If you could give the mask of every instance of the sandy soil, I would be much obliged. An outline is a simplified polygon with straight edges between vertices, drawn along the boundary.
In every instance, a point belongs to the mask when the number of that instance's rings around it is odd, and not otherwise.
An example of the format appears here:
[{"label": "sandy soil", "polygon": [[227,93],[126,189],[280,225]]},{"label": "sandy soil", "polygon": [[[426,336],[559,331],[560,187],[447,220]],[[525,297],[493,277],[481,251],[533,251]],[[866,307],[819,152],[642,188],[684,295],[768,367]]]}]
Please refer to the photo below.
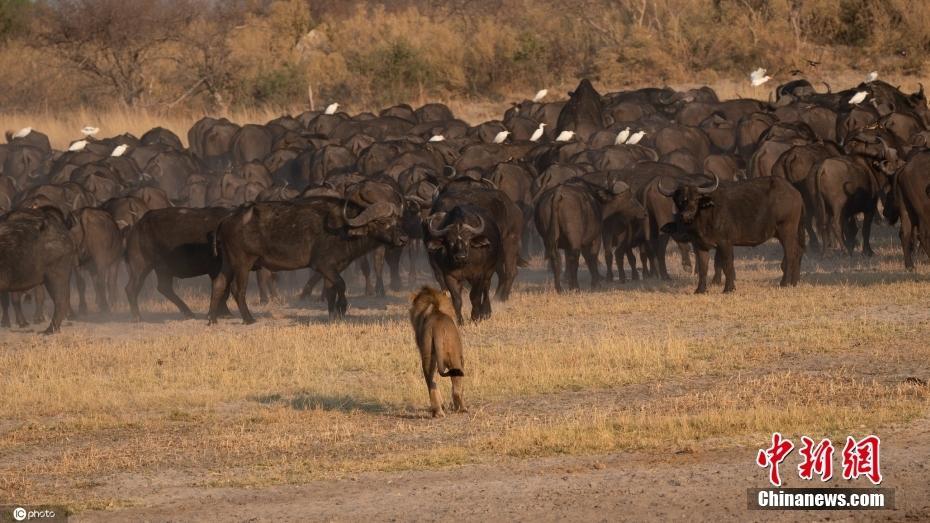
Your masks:
[{"label": "sandy soil", "polygon": [[[385,521],[439,521],[462,518],[489,521],[519,520],[526,521],[615,521],[621,519],[664,521],[676,520],[759,521],[833,521],[838,520],[927,521],[930,517],[930,419],[923,419],[885,433],[882,450],[884,487],[896,489],[896,511],[747,511],[746,487],[766,487],[765,472],[754,464],[754,449],[663,455],[644,453],[624,453],[591,457],[562,457],[455,468],[446,470],[364,474],[338,481],[319,481],[301,485],[250,489],[228,488],[158,488],[159,477],[133,481],[127,478],[126,487],[138,488],[147,483],[146,507],[80,514],[74,521]],[[787,487],[807,486],[789,469],[782,468]],[[827,486],[871,486],[863,480],[849,482],[833,479]]]}]

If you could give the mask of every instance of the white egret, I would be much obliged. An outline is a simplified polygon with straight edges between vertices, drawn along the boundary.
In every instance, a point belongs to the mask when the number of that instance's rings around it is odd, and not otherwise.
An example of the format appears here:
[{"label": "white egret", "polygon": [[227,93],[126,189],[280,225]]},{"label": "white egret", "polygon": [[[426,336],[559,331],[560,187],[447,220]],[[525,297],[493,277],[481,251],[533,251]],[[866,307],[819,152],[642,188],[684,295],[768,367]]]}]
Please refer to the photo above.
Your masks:
[{"label": "white egret", "polygon": [[505,131],[500,131],[495,137],[493,140],[493,143],[499,144],[504,142],[506,140],[510,133],[510,131],[504,130]]},{"label": "white egret", "polygon": [[544,131],[545,123],[540,123],[539,126],[534,132],[531,136],[530,139],[531,142],[535,142],[539,140],[543,135]]},{"label": "white egret", "polygon": [[750,74],[750,78],[752,86],[757,87],[765,83],[771,79],[772,76],[766,75],[766,69],[760,67],[754,71]]},{"label": "white egret", "polygon": [[74,152],[75,151],[80,151],[84,149],[88,143],[88,141],[86,140],[81,140],[73,143],[69,146],[68,151]]},{"label": "white egret", "polygon": [[563,131],[557,136],[556,141],[559,142],[565,142],[569,141],[574,137],[575,133],[574,131]]},{"label": "white egret", "polygon": [[631,132],[630,127],[626,127],[625,129],[619,132],[615,140],[615,145],[625,144],[629,137]]},{"label": "white egret", "polygon": [[540,89],[536,94],[532,100],[534,102],[539,102],[544,99],[547,95],[549,90],[545,89]]},{"label": "white egret", "polygon": [[868,74],[868,75],[866,79],[866,83],[870,83],[875,81],[878,77],[878,73],[877,71],[873,71]]},{"label": "white egret", "polygon": [[123,155],[128,148],[128,144],[121,144],[113,149],[112,154],[111,152],[111,157],[119,157]]},{"label": "white egret", "polygon": [[645,131],[640,130],[631,136],[626,142],[626,144],[634,145],[639,143],[645,135]]},{"label": "white egret", "polygon": [[445,140],[445,137],[442,135],[434,135],[427,141],[432,142],[441,142]]},{"label": "white egret", "polygon": [[859,91],[853,95],[850,99],[848,103],[851,105],[856,105],[864,101],[869,95],[868,91]]},{"label": "white egret", "polygon": [[324,114],[330,115],[335,114],[338,109],[339,105],[338,103],[333,103],[329,105],[328,105],[324,111]]},{"label": "white egret", "polygon": [[99,131],[99,128],[90,126],[85,126],[85,127],[81,129],[81,133],[85,136],[92,136],[96,135]]},{"label": "white egret", "polygon": [[30,127],[26,127],[21,129],[11,136],[14,138],[23,138],[27,136],[31,133],[33,129]]}]

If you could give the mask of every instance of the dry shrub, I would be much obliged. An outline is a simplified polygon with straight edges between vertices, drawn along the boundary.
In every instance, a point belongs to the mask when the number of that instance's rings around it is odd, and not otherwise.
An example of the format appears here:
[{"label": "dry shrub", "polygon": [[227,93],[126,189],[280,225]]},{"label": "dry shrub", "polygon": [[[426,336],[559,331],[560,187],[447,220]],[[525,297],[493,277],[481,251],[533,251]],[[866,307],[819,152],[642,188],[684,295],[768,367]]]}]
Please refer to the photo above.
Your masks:
[{"label": "dry shrub", "polygon": [[[29,2],[16,2],[16,12],[0,11],[0,29],[17,26],[4,21],[32,19],[33,25],[0,33],[0,64],[5,72],[0,89],[0,110],[21,112],[81,106],[108,107],[120,102],[154,111],[178,110],[220,112],[238,108],[306,105],[309,87],[319,105],[336,99],[351,110],[434,99],[502,100],[543,87],[559,90],[573,86],[579,77],[590,77],[613,88],[644,85],[743,81],[751,68],[767,67],[780,81],[796,70],[814,79],[876,69],[884,76],[922,75],[926,53],[930,48],[930,3],[901,0],[670,0],[492,0],[433,2],[410,0],[384,0],[383,4],[350,5],[323,0],[276,0],[265,2],[211,3],[194,16],[186,16],[150,52],[153,59],[139,63],[132,82],[144,77],[143,92],[134,97],[85,70],[87,64],[39,39],[49,15]],[[69,26],[93,28],[101,6],[122,4],[71,0],[51,5],[86,5]],[[169,7],[190,0],[139,0]],[[113,41],[115,56],[125,56],[126,40]]]}]

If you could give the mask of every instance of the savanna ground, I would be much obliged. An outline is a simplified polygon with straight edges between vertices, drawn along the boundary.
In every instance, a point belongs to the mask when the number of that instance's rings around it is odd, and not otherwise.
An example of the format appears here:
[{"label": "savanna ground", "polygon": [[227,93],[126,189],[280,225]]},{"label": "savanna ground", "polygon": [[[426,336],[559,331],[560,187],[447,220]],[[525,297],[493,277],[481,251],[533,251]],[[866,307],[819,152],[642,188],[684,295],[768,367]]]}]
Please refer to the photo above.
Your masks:
[{"label": "savanna ground", "polygon": [[[58,336],[38,336],[41,326],[0,333],[0,504],[64,504],[85,520],[169,520],[446,519],[462,515],[485,519],[760,518],[773,514],[746,512],[745,487],[767,485],[766,472],[754,464],[755,454],[777,430],[798,442],[801,435],[829,437],[835,442],[872,433],[882,436],[884,486],[897,488],[898,511],[857,515],[895,519],[930,517],[930,485],[926,469],[930,446],[930,310],[927,303],[930,280],[925,262],[913,273],[904,272],[897,240],[888,226],[878,228],[877,257],[805,258],[800,287],[779,289],[779,248],[773,244],[738,251],[737,292],[724,297],[717,286],[707,295],[692,295],[694,277],[682,272],[677,254],[669,254],[675,280],[615,283],[602,290],[556,295],[540,258],[521,271],[513,300],[497,304],[489,321],[464,326],[469,413],[429,419],[427,397],[407,317],[407,291],[366,299],[350,268],[350,314],[345,321],[330,323],[322,303],[298,304],[289,292],[286,302],[256,307],[259,323],[247,327],[235,318],[207,328],[205,317],[184,321],[153,292],[143,306],[145,323],[131,324],[123,302],[110,318],[94,313],[82,321],[67,322]],[[195,310],[206,312],[206,280],[184,285],[182,294]],[[798,486],[796,452],[781,466],[789,486]],[[812,514],[781,513],[778,517],[810,519]],[[421,265],[419,284],[430,281]]]}]

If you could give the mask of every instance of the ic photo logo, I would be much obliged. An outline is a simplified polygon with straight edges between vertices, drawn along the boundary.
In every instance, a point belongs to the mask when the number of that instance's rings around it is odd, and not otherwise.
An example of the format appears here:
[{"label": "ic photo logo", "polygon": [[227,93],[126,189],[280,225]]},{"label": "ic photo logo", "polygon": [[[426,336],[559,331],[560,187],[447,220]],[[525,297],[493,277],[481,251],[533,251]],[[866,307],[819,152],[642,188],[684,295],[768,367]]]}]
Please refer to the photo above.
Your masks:
[{"label": "ic photo logo", "polygon": [[6,522],[11,521],[20,522],[24,521],[65,522],[68,520],[68,512],[62,507],[33,507],[29,509],[19,506],[0,507],[0,522]]}]

